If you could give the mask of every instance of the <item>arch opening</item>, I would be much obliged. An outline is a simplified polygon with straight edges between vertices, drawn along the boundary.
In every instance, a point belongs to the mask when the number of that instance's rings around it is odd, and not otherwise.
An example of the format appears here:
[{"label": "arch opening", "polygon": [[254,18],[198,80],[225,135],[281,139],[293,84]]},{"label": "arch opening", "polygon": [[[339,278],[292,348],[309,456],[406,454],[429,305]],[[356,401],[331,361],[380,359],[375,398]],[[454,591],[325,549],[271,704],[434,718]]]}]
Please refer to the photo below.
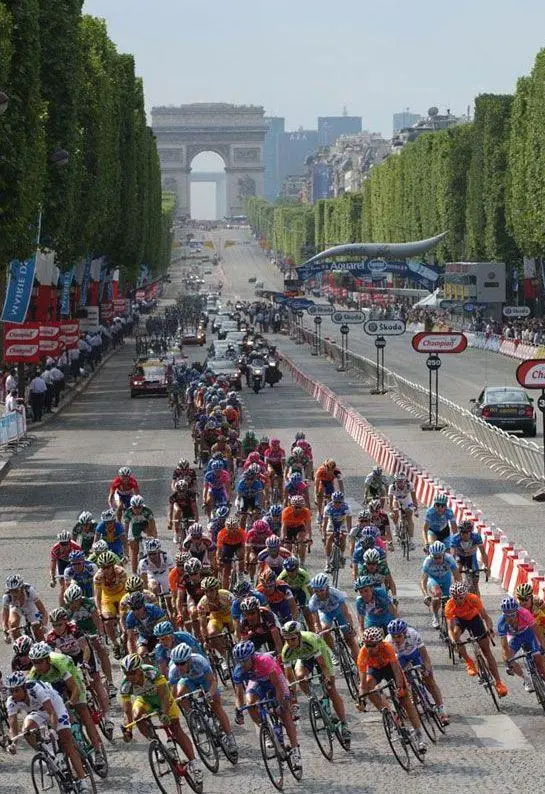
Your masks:
[{"label": "arch opening", "polygon": [[201,220],[215,220],[222,219],[227,213],[227,193],[225,168],[226,164],[222,156],[211,149],[199,153],[192,160],[190,164],[190,203],[192,219]]}]

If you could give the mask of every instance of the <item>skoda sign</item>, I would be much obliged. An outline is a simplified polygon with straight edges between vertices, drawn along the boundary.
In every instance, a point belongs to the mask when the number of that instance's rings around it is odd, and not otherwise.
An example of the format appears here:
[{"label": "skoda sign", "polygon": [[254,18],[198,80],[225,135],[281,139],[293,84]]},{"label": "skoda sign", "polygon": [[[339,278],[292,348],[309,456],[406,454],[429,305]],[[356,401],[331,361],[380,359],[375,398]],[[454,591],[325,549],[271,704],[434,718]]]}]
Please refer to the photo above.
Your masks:
[{"label": "skoda sign", "polygon": [[363,330],[366,334],[374,336],[390,336],[405,334],[406,327],[405,323],[401,320],[369,320],[363,324]]},{"label": "skoda sign", "polygon": [[338,325],[347,324],[362,324],[365,320],[365,315],[360,311],[336,311],[330,316],[333,323]]},{"label": "skoda sign", "polygon": [[332,315],[335,311],[334,307],[328,304],[315,304],[312,306],[308,307],[307,311],[310,316],[325,316]]},{"label": "skoda sign", "polygon": [[502,311],[504,316],[509,318],[526,317],[530,315],[531,311],[528,306],[504,306]]}]

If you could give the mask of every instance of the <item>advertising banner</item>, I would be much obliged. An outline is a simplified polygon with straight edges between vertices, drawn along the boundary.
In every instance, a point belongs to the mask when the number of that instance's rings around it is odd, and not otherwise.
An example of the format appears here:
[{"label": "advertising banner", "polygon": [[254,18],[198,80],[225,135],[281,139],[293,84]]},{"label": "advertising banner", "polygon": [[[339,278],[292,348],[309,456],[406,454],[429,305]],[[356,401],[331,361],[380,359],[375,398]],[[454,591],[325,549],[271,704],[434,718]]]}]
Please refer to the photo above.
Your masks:
[{"label": "advertising banner", "polygon": [[5,323],[4,328],[4,361],[7,363],[38,363],[40,359],[39,342],[39,334],[40,322],[29,322],[24,324],[19,324]]},{"label": "advertising banner", "polygon": [[46,356],[56,357],[61,352],[60,329],[60,322],[48,322],[40,325],[39,330],[39,351],[41,357],[48,357]]},{"label": "advertising banner", "polygon": [[72,266],[69,270],[61,274],[60,279],[60,316],[67,317],[70,313],[70,290],[74,275],[74,267]]},{"label": "advertising banner", "polygon": [[85,260],[84,265],[79,302],[80,306],[86,306],[87,302],[87,296],[91,273],[92,258],[89,255]]},{"label": "advertising banner", "polygon": [[79,321],[75,320],[61,320],[59,324],[60,326],[60,332],[59,339],[64,345],[66,349],[71,349],[78,346],[79,334],[80,333],[79,326]]},{"label": "advertising banner", "polygon": [[33,286],[36,262],[35,256],[26,261],[12,260],[9,266],[8,282],[4,304],[0,321],[7,323],[15,323],[20,324],[24,323],[29,304]]}]

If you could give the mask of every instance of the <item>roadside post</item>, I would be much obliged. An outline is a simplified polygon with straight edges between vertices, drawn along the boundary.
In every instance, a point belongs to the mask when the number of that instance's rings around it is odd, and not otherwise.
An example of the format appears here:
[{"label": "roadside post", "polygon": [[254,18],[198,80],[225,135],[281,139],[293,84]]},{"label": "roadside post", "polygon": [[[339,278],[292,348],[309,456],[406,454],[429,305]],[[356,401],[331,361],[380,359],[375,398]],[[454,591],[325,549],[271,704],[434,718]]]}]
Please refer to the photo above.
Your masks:
[{"label": "roadside post", "polygon": [[337,370],[340,371],[346,371],[346,363],[349,328],[349,324],[361,324],[365,321],[365,317],[363,313],[359,311],[336,311],[331,315],[331,319],[334,324],[340,325],[341,339],[341,363]]},{"label": "roadside post", "polygon": [[431,430],[437,431],[442,429],[446,426],[439,423],[439,370],[442,364],[439,354],[454,354],[463,352],[467,346],[467,337],[462,333],[426,332],[421,332],[414,335],[411,341],[412,347],[416,352],[428,354],[426,363],[429,373],[429,403],[428,422],[421,425],[421,429],[426,431]]},{"label": "roadside post", "polygon": [[307,308],[308,314],[313,318],[315,330],[314,335],[314,346],[311,355],[316,356],[321,354],[321,330],[322,316],[329,316],[333,314],[334,308],[328,304],[315,304]]},{"label": "roadside post", "polygon": [[385,366],[384,362],[385,356],[386,341],[385,336],[389,336],[402,335],[406,329],[406,325],[404,321],[400,320],[368,320],[363,325],[363,330],[367,335],[375,337],[376,359],[376,387],[371,392],[371,394],[386,394],[387,390],[385,387]]}]

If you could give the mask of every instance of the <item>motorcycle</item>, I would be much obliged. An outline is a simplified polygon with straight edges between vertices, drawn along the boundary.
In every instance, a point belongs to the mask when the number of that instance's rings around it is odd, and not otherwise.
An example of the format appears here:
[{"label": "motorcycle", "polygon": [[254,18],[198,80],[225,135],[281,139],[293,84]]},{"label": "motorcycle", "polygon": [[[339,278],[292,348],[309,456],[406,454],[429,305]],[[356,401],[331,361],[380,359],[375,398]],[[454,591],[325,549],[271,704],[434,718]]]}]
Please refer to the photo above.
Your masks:
[{"label": "motorcycle", "polygon": [[249,368],[251,381],[251,385],[256,395],[265,385],[265,375],[266,363],[261,359],[255,359],[250,363]]},{"label": "motorcycle", "polygon": [[283,374],[280,370],[277,361],[271,358],[269,358],[266,363],[265,374],[265,382],[269,384],[271,388],[277,383],[281,380]]}]

